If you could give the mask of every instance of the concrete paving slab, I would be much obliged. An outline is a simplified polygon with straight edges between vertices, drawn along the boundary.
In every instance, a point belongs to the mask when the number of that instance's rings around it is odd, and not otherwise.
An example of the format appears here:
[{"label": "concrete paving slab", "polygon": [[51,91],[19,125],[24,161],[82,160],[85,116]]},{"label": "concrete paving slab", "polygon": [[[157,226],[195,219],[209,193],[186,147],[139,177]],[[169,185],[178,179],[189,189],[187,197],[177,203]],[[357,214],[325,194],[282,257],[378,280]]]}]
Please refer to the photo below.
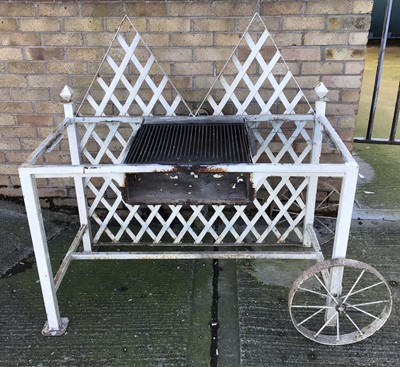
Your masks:
[{"label": "concrete paving slab", "polygon": [[[0,240],[0,277],[5,274],[11,269],[33,253],[33,251],[29,228],[24,206],[17,203],[0,199],[0,231],[1,235]],[[51,212],[47,210],[43,210],[43,214],[46,232],[48,238],[52,238],[70,224],[77,221],[77,217],[61,213]],[[23,268],[26,264],[22,262],[20,268]]]},{"label": "concrete paving slab", "polygon": [[[210,320],[212,267],[210,261],[165,261],[99,261],[73,262],[58,292],[61,316],[70,317],[70,324],[66,335],[61,337],[42,337],[40,332],[46,319],[35,264],[24,272],[0,279],[0,359],[0,366],[139,366],[209,366],[210,354]],[[76,232],[76,227],[66,230],[51,241],[50,250],[54,265],[58,264]]]},{"label": "concrete paving slab", "polygon": [[364,221],[353,221],[348,257],[368,263],[378,269],[391,284],[394,304],[392,315],[383,328],[371,337],[359,343],[348,346],[332,347],[317,344],[305,338],[295,330],[290,320],[287,304],[289,285],[308,263],[304,261],[274,261],[270,262],[250,261],[239,261],[237,267],[237,285],[240,334],[240,367],[258,366],[352,366],[356,367],[375,366],[400,366],[400,353],[397,347],[400,342],[399,331],[400,271],[400,244],[398,240],[400,233],[400,222]]}]

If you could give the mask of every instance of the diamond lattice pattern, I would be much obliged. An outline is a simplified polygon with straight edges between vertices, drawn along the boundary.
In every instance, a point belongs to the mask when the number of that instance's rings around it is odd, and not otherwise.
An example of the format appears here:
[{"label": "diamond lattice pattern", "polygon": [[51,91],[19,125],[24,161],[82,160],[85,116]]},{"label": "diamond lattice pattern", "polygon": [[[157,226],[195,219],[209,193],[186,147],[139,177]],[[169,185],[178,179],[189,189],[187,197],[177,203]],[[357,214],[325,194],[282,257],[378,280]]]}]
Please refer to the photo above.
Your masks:
[{"label": "diamond lattice pattern", "polygon": [[97,224],[93,240],[95,242],[110,240],[115,243],[126,241],[136,243],[159,243],[163,242],[172,243],[215,243],[219,244],[228,243],[256,243],[260,244],[273,242],[282,243],[290,240],[291,243],[301,243],[303,239],[302,221],[305,215],[305,193],[308,183],[308,178],[278,177],[265,176],[256,187],[257,194],[255,200],[249,205],[130,205],[124,202],[118,186],[111,178],[92,178],[87,181],[87,186],[91,193],[90,197],[89,214]]},{"label": "diamond lattice pattern", "polygon": [[[161,115],[165,116],[175,115],[177,110],[184,114],[190,114],[190,110],[146,44],[129,19],[125,17],[111,44],[81,105],[78,110],[79,115],[110,116],[127,116],[134,115],[138,116]],[[130,24],[133,29],[128,32],[123,32]]]},{"label": "diamond lattice pattern", "polygon": [[257,13],[244,33],[240,41],[221,71],[212,87],[205,98],[201,107],[216,115],[227,114],[250,115],[307,113],[312,111],[311,107],[276,45],[260,16]]}]

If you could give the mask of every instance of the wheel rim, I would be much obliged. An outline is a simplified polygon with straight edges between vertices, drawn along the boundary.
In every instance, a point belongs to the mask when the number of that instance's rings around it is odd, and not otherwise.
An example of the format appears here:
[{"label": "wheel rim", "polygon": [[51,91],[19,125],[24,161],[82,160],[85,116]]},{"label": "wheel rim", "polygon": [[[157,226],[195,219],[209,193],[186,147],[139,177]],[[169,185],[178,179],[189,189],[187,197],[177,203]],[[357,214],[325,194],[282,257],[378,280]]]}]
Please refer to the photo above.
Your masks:
[{"label": "wheel rim", "polygon": [[[342,345],[354,343],[365,339],[373,334],[383,326],[390,314],[392,306],[392,298],[389,286],[381,274],[375,269],[369,265],[355,260],[343,259],[334,259],[320,262],[303,272],[295,281],[289,293],[289,310],[292,321],[296,329],[306,337],[320,344],[333,345]],[[329,278],[329,272],[343,273],[342,290],[337,294],[332,294],[326,285]]]}]

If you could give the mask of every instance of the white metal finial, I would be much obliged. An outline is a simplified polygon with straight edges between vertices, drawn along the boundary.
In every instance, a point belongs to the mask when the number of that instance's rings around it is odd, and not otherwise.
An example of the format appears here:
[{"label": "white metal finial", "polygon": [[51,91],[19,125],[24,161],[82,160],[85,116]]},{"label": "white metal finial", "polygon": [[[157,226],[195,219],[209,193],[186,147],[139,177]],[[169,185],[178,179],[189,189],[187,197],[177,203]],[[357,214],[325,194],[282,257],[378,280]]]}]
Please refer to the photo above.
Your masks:
[{"label": "white metal finial", "polygon": [[325,83],[320,82],[314,89],[317,95],[320,99],[324,98],[328,93],[329,91],[324,84]]},{"label": "white metal finial", "polygon": [[60,97],[67,102],[70,102],[74,93],[73,89],[66,85],[63,89],[60,94]]}]

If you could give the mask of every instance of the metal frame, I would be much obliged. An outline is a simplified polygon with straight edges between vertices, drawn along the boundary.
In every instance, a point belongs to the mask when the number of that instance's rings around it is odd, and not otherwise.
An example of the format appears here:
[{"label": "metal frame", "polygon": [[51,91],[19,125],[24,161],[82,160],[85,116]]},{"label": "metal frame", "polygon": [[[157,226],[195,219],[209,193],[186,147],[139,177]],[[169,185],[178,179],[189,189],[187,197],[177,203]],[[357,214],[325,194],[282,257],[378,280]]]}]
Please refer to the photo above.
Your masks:
[{"label": "metal frame", "polygon": [[[230,86],[225,75],[225,66],[217,79],[226,91],[219,103],[214,100],[212,87],[205,98],[213,106],[215,115],[220,115],[226,103],[232,102],[245,119],[253,136],[255,149],[252,164],[227,164],[187,167],[194,176],[202,172],[214,173],[216,178],[226,172],[251,174],[256,195],[251,207],[253,211],[249,213],[245,205],[193,205],[186,207],[179,205],[168,205],[168,218],[160,214],[161,205],[146,205],[144,215],[139,205],[130,205],[124,202],[120,190],[128,173],[176,172],[174,165],[122,165],[128,147],[144,117],[127,115],[128,107],[118,102],[114,94],[115,87],[119,81],[126,84],[125,69],[115,66],[107,53],[105,59],[116,72],[109,86],[99,75],[97,81],[104,92],[103,100],[98,105],[88,92],[85,98],[95,110],[95,117],[81,117],[73,115],[72,90],[66,87],[61,95],[66,101],[64,108],[66,119],[32,154],[19,171],[47,316],[47,322],[42,334],[47,335],[61,335],[66,329],[67,319],[60,317],[56,293],[72,260],[151,259],[195,259],[202,258],[235,259],[314,259],[321,262],[323,257],[313,225],[318,179],[330,177],[341,178],[342,183],[332,258],[345,258],[358,171],[358,165],[325,116],[324,86],[316,89],[320,98],[317,102],[315,112],[311,108],[308,114],[296,115],[294,110],[301,100],[310,107],[296,81],[297,92],[291,102],[283,91],[290,80],[295,80],[289,70],[279,83],[271,72],[271,64],[283,59],[277,47],[273,60],[265,61],[260,52],[264,42],[271,38],[257,13],[252,21],[260,21],[264,28],[258,42],[254,43],[249,27],[242,37],[251,51],[247,60],[242,65],[235,56],[235,49],[230,58],[238,71]],[[54,278],[49,256],[48,246],[41,213],[37,184],[37,179],[73,178],[81,226]],[[144,80],[150,80],[150,69],[139,66],[134,54],[135,46],[141,39],[137,32],[131,45],[122,41],[117,32],[116,38],[128,56],[123,58],[125,67],[131,60],[140,72],[135,82],[126,86],[129,92],[128,102],[143,104],[136,96]],[[39,163],[58,146],[67,134],[69,144],[70,164],[47,165]],[[162,78],[160,84],[148,83],[153,93],[152,107],[158,102],[167,104],[166,115],[174,115],[180,101],[187,106],[178,93],[171,105],[162,97],[163,87],[169,79]],[[328,139],[333,148],[341,157],[342,163],[321,164],[320,159],[324,138]],[[139,251],[97,252],[100,246],[129,246],[134,247],[146,245],[146,250]],[[253,83],[247,74],[251,62],[257,62],[263,70],[259,81]],[[260,93],[267,78],[275,91],[271,101],[263,101]],[[341,288],[341,273],[330,272],[326,277],[333,291]],[[249,89],[248,97],[240,102],[234,90],[242,80]],[[108,102],[117,106],[120,116],[108,117],[103,115]],[[275,103],[282,103],[285,115],[271,114],[270,107]],[[252,101],[258,104],[262,113],[255,115],[248,114],[247,108]],[[290,193],[290,198],[283,202],[278,193],[283,189]],[[273,217],[266,212],[272,203],[279,210]],[[152,115],[153,111],[149,104],[142,111],[144,116]],[[118,232],[113,231],[110,226],[112,220],[118,225]],[[293,214],[290,209],[294,203],[300,210]],[[256,251],[246,251],[253,246]],[[289,236],[297,239],[294,244]],[[163,247],[161,251],[153,247]],[[281,220],[285,221],[283,230]],[[221,119],[225,116],[214,116]]]}]

